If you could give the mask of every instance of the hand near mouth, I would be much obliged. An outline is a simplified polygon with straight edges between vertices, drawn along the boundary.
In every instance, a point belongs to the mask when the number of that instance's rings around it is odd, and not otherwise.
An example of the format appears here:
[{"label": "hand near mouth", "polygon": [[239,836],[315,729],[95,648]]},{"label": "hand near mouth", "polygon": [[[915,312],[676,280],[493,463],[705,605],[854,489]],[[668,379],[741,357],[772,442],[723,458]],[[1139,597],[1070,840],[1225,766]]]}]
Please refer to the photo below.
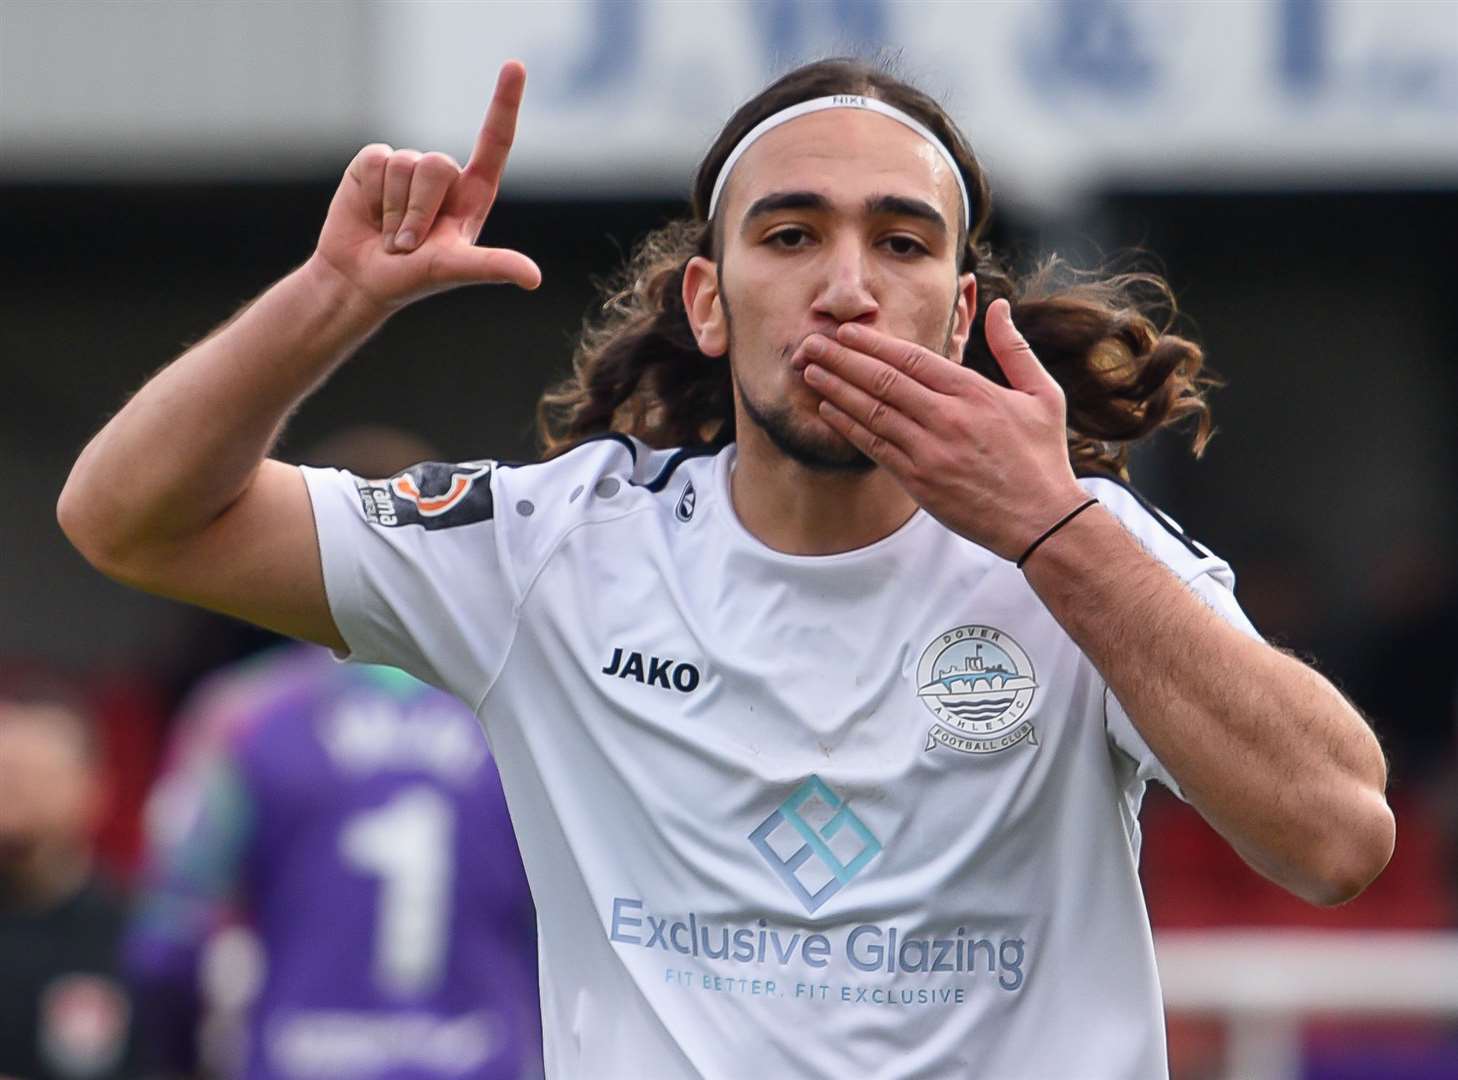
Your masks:
[{"label": "hand near mouth", "polygon": [[1075,478],[1068,458],[1065,396],[1013,323],[1008,302],[997,299],[987,311],[986,331],[989,348],[1009,381],[1007,388],[925,347],[855,323],[841,324],[833,339],[816,333],[805,340],[791,361],[809,387],[821,395],[820,416],[862,452],[892,473],[919,505],[959,534],[1011,560],[1049,527],[1088,498]]}]

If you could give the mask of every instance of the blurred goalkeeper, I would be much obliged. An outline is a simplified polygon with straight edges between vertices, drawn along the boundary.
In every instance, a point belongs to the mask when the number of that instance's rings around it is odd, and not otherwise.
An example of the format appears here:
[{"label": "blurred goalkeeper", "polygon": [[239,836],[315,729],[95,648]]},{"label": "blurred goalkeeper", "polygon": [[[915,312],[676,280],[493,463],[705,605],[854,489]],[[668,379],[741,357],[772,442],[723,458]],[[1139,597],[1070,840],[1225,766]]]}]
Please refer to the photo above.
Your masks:
[{"label": "blurred goalkeeper", "polygon": [[241,1073],[247,1080],[297,1080],[328,1075],[383,1080],[513,1080],[533,1073],[539,1057],[532,910],[494,764],[472,716],[453,699],[388,666],[342,667],[319,647],[290,644],[212,676],[190,700],[178,726],[189,744],[152,799],[149,863],[128,946],[150,1061],[168,1075],[189,1075],[199,1061],[222,1065],[233,1048],[196,1045],[203,1014],[200,960],[213,933],[235,920],[251,928],[261,947],[264,978],[248,1015]]}]

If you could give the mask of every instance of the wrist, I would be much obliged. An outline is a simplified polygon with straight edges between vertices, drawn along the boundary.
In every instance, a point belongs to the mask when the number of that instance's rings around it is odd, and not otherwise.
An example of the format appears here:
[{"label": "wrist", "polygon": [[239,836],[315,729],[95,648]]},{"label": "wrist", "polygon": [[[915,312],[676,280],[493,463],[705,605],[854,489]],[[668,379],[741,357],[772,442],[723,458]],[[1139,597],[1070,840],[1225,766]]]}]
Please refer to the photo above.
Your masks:
[{"label": "wrist", "polygon": [[357,335],[363,337],[371,334],[402,306],[385,303],[368,293],[316,251],[290,275],[310,297],[312,301],[341,321],[345,336]]},{"label": "wrist", "polygon": [[1080,489],[1074,502],[1045,528],[1026,544],[1020,555],[1015,558],[1015,565],[1021,571],[1040,549],[1047,543],[1051,541],[1066,528],[1074,523],[1079,517],[1099,504],[1099,500]]}]

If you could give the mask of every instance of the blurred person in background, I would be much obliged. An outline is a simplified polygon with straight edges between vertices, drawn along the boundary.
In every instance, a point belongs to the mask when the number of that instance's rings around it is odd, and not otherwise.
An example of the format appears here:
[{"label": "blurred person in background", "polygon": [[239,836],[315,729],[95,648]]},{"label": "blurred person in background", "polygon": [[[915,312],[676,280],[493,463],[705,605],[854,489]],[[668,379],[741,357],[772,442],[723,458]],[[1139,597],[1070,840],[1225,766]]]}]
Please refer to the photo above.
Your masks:
[{"label": "blurred person in background", "polygon": [[1453,658],[1458,639],[1458,571],[1429,537],[1394,531],[1388,556],[1371,568],[1363,583],[1367,619],[1349,646],[1346,662],[1351,672],[1350,693],[1383,733],[1391,764],[1393,786],[1410,796],[1431,799],[1435,806],[1454,798],[1453,772],[1458,732],[1458,663]]},{"label": "blurred person in background", "polygon": [[[139,992],[146,1065],[158,1076],[195,1076],[199,1070],[263,1080],[339,1077],[381,1080],[511,1080],[540,1073],[540,1024],[536,999],[534,915],[495,767],[475,717],[456,700],[390,667],[341,665],[320,646],[286,643],[212,674],[189,697],[174,728],[167,767],[148,806],[148,863],[127,946],[128,967]],[[209,946],[237,925],[253,931],[263,971],[243,1024],[209,998],[205,969],[227,978],[226,966],[203,964]],[[387,473],[432,454],[426,445],[393,429],[355,428],[339,434],[306,455],[313,460],[348,460],[369,474]],[[232,976],[247,982],[246,966]]]},{"label": "blurred person in background", "polygon": [[1381,751],[1362,719],[1317,673],[1263,643],[1234,600],[1229,567],[1120,483],[1130,444],[1184,418],[1209,434],[1199,349],[1163,330],[1133,295],[1152,278],[1014,284],[980,240],[989,212],[987,182],[965,139],[932,99],[871,65],[832,61],[799,68],[746,103],[722,129],[696,175],[693,216],[649,238],[627,283],[584,337],[573,382],[547,400],[548,464],[426,464],[381,481],[265,459],[286,415],[399,308],[464,283],[539,284],[537,266],[519,252],[477,247],[513,138],[526,73],[507,63],[469,163],[371,145],[346,170],[312,259],[135,395],[78,459],[58,510],[67,534],[95,564],[130,584],[235,613],[447,686],[479,712],[504,768],[540,910],[548,1068],[565,1076],[946,1075],[1153,1077],[1166,1073],[1159,982],[1137,876],[1139,803],[1150,778],[1181,792],[1262,872],[1313,904],[1346,902],[1380,873],[1393,847]]},{"label": "blurred person in background", "polygon": [[0,689],[0,1077],[22,1080],[107,1080],[134,1076],[133,1004],[121,979],[118,949],[125,918],[125,901],[95,870],[91,845],[102,796],[90,717],[79,699],[59,685]]}]

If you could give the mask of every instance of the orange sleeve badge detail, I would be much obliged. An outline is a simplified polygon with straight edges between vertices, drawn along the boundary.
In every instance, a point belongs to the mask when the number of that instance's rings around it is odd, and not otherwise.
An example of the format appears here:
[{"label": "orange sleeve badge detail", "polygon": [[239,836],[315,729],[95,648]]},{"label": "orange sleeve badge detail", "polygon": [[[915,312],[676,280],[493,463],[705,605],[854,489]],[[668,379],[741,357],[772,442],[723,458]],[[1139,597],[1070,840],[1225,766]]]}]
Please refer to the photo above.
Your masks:
[{"label": "orange sleeve badge detail", "polygon": [[491,483],[492,461],[477,461],[461,464],[422,462],[387,480],[355,480],[366,520],[375,525],[390,527],[417,525],[430,530],[468,524],[489,519],[493,514]]},{"label": "orange sleeve badge detail", "polygon": [[396,477],[391,481],[394,493],[413,502],[423,516],[436,516],[444,513],[461,501],[470,490],[477,475],[467,476],[458,473],[452,474],[450,487],[445,494],[436,496],[423,496],[409,473]]}]

